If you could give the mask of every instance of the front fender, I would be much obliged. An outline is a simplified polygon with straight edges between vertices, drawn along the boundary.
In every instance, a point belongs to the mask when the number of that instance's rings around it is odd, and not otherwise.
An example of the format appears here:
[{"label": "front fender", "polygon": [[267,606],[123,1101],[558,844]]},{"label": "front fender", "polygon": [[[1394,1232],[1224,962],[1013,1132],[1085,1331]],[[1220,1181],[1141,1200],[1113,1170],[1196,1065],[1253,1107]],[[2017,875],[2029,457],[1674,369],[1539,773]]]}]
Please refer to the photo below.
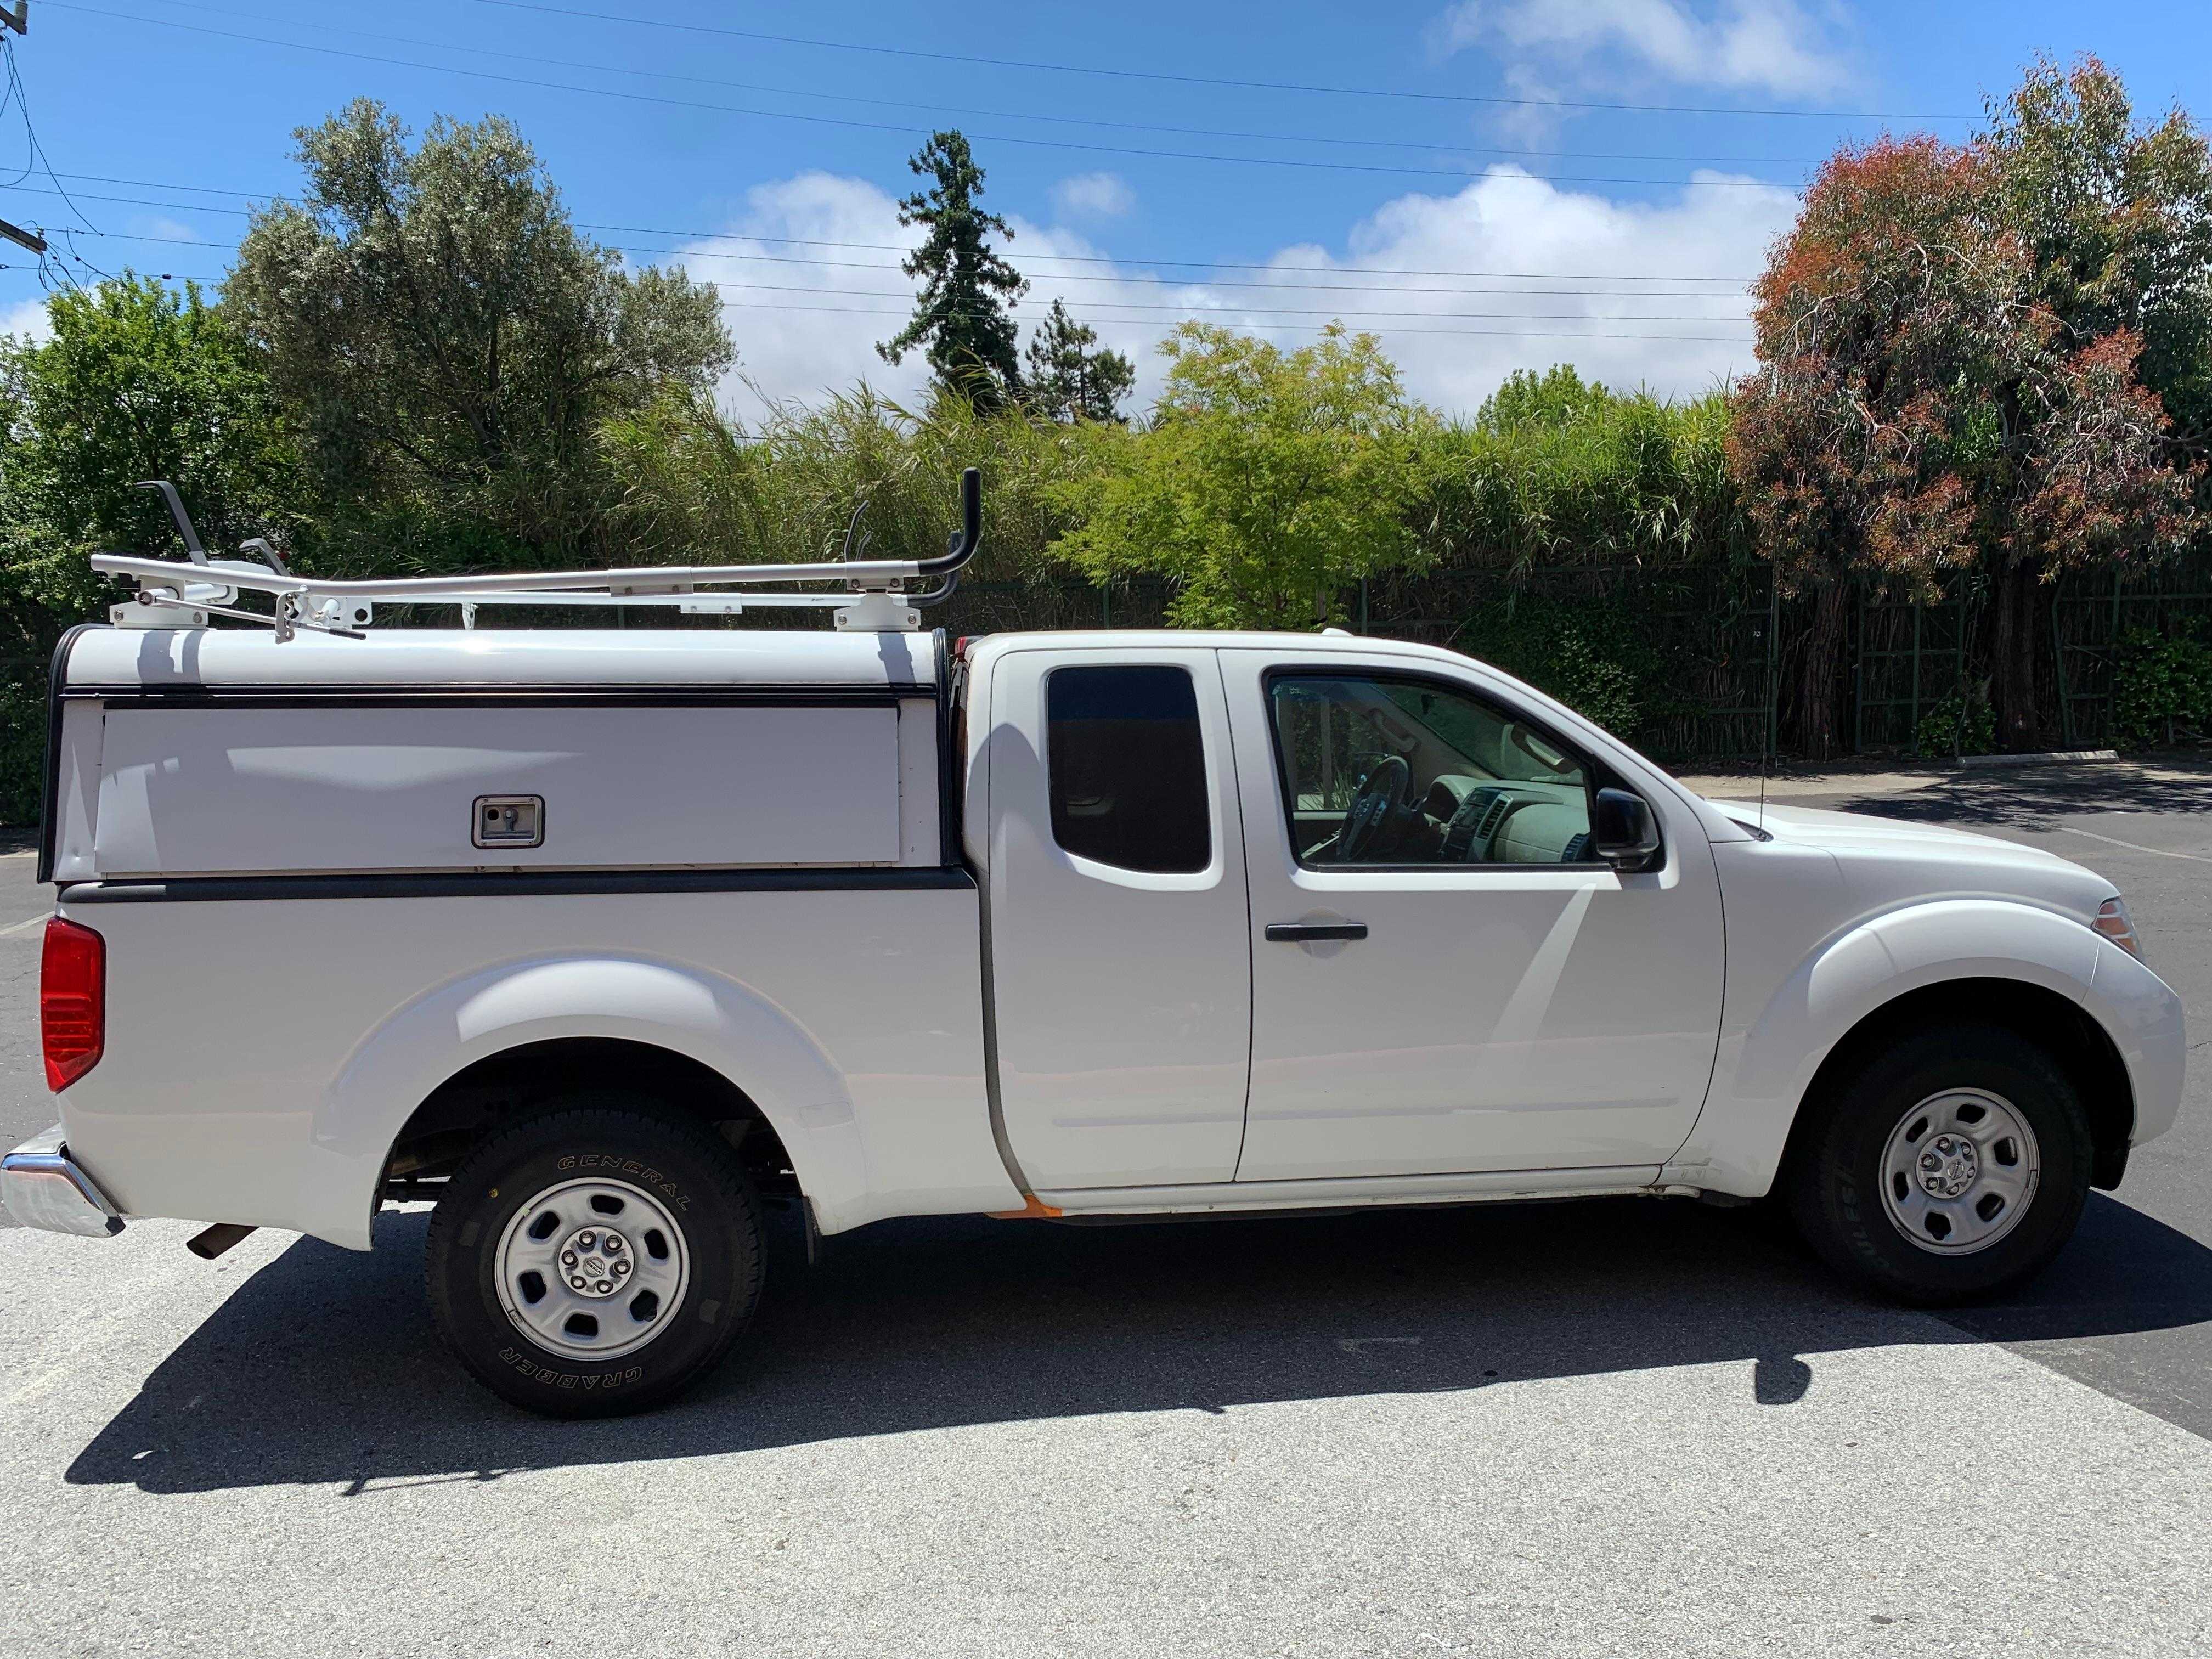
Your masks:
[{"label": "front fender", "polygon": [[604,1037],[647,1043],[684,1055],[727,1078],[756,1103],[781,1138],[801,1187],[828,1219],[867,1185],[865,1155],[846,1079],[815,1040],[787,1012],[750,985],[699,969],[644,957],[599,955],[526,959],[484,969],[434,988],[394,1012],[356,1045],[314,1108],[308,1161],[309,1203],[324,1224],[312,1231],[349,1248],[367,1249],[384,1165],[407,1118],[435,1089],[470,1065],[520,1046],[558,1038]]},{"label": "front fender", "polygon": [[1911,904],[1867,920],[1826,940],[1794,963],[1761,963],[1757,942],[1741,942],[1732,927],[1728,1002],[1712,1090],[1690,1138],[1669,1167],[1667,1178],[1719,1191],[1758,1196],[1771,1188],[1796,1112],[1822,1062],[1861,1021],[1900,996],[1950,981],[2004,980],[2039,986],[2082,1007],[2111,1037],[2127,1066],[2138,1105],[2138,1139],[2150,1116],[2163,1128],[2179,1097],[2183,1047],[2178,999],[2154,975],[2077,921],[2028,903],[1966,897]]}]

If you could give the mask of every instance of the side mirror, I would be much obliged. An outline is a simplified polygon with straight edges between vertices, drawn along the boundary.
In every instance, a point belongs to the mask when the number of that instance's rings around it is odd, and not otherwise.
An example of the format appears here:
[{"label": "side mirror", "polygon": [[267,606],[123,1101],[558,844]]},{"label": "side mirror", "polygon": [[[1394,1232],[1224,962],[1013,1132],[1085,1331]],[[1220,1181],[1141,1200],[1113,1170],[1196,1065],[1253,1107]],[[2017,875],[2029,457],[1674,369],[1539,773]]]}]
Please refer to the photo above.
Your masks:
[{"label": "side mirror", "polygon": [[1592,838],[1599,857],[1623,873],[1648,871],[1659,864],[1662,848],[1656,817],[1649,804],[1638,795],[1624,789],[1606,787],[1596,793]]}]

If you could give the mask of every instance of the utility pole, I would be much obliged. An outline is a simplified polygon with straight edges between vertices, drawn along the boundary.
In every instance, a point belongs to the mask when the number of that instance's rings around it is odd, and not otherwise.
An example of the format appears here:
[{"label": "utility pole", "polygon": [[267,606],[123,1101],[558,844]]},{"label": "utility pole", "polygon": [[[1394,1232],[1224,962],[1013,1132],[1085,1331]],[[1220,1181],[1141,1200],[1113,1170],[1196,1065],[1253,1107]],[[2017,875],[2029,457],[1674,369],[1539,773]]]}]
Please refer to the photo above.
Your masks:
[{"label": "utility pole", "polygon": [[[26,230],[3,220],[0,220],[0,236],[41,256],[48,252],[48,246],[44,237],[33,231]],[[12,9],[0,6],[0,26],[19,35],[27,35],[28,0],[16,0]]]}]

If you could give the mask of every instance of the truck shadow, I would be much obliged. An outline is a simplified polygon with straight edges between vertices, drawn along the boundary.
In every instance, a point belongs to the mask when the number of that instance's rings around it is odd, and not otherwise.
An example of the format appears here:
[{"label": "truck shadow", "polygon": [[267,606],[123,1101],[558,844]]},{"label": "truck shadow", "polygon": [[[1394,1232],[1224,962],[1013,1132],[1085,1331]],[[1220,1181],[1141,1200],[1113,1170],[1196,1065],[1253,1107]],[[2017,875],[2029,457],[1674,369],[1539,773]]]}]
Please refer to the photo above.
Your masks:
[{"label": "truck shadow", "polygon": [[1786,1407],[1818,1385],[1821,1354],[1901,1343],[2041,1340],[2167,1329],[2212,1319],[2212,1250],[2100,1194],[2062,1263],[2009,1301],[1942,1320],[1858,1299],[1803,1256],[1763,1213],[1630,1201],[1134,1226],[1077,1227],[963,1218],[885,1224],[829,1242],[823,1263],[810,1270],[786,1225],[755,1328],[708,1384],[669,1409],[609,1424],[550,1423],[508,1408],[471,1382],[430,1337],[420,1287],[421,1213],[386,1214],[370,1256],[302,1240],[241,1285],[72,1462],[69,1480],[175,1493],[276,1484],[337,1485],[350,1493],[574,1465],[697,1456],[923,1430],[1104,1413],[1223,1411],[1255,1403],[1415,1392],[1472,1392],[1532,1380],[1721,1362],[1751,1363],[1747,1385],[1760,1403]]}]

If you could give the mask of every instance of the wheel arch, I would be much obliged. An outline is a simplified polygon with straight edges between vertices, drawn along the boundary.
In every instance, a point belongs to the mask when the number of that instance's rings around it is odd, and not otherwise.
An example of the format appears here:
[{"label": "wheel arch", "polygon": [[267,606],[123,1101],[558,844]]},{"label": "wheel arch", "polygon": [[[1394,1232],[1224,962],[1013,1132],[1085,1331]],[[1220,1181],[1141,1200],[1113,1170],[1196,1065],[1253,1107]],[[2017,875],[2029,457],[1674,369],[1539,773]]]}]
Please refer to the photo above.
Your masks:
[{"label": "wheel arch", "polygon": [[331,1219],[321,1236],[367,1249],[368,1220],[382,1200],[387,1172],[425,1176],[477,1138],[560,1089],[646,1085],[683,1115],[719,1125],[744,1126],[739,1143],[765,1130],[795,1187],[831,1218],[866,1187],[866,1161],[844,1074],[798,1020],[750,986],[690,966],[647,958],[598,956],[540,958],[497,965],[433,988],[381,1021],[350,1054],[313,1109],[313,1143],[322,1176],[317,1205]]},{"label": "wheel arch", "polygon": [[2062,1055],[2093,1116],[2100,1186],[2118,1181],[2146,1088],[2163,1089],[2174,1036],[2118,964],[2137,964],[2075,919],[2018,901],[1973,896],[1915,902],[1868,919],[1829,939],[1786,968],[1732,951],[1728,1014],[1705,1109],[1666,1172],[1668,1182],[1751,1198],[1771,1190],[1808,1104],[1869,1043],[1911,1020],[1991,1019],[2065,1053]]},{"label": "wheel arch", "polygon": [[767,1195],[799,1194],[798,1178],[780,1132],[758,1103],[722,1073],[685,1054],[635,1038],[568,1037],[538,1040],[474,1060],[438,1085],[418,1104],[396,1133],[385,1168],[385,1196],[435,1196],[422,1188],[447,1174],[488,1137],[563,1098],[591,1091],[647,1096],[667,1115],[711,1128],[738,1152],[757,1189]]},{"label": "wheel arch", "polygon": [[2106,1189],[2118,1185],[2124,1173],[2135,1118],[2134,1085],[2118,1047],[2101,1024],[2081,1003],[2044,984],[2000,976],[1981,975],[1936,981],[1902,993],[1861,1018],[1827,1050],[1805,1090],[1794,1115],[1779,1167],[1784,1179],[1808,1139],[1807,1125],[1818,1115],[1808,1109],[1839,1087],[1883,1048],[1912,1034],[1966,1023],[1997,1026],[2051,1055],[2073,1084],[2088,1118],[2094,1151],[2092,1184]]}]

